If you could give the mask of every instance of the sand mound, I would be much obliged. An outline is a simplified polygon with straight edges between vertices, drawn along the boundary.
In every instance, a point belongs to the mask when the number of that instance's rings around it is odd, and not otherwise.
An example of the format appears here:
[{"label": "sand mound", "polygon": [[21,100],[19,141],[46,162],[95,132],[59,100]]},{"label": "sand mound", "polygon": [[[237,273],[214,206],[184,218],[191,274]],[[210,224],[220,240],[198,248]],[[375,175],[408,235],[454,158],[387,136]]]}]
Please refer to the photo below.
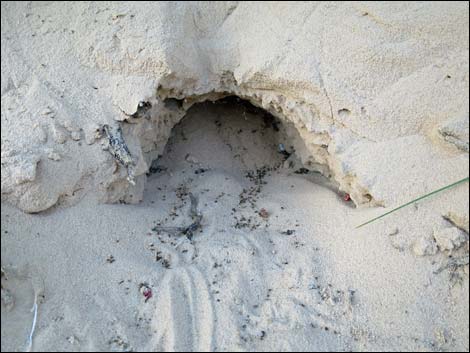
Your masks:
[{"label": "sand mound", "polygon": [[[2,198],[29,212],[39,212],[59,203],[73,203],[83,194],[91,192],[104,202],[140,202],[150,164],[163,150],[173,127],[194,103],[235,95],[247,100],[293,126],[305,145],[297,153],[307,169],[318,170],[335,181],[358,204],[390,206],[406,199],[411,192],[416,195],[468,175],[468,153],[463,153],[468,134],[468,4],[298,4],[292,7],[284,4],[253,4],[225,2],[217,4],[176,3],[146,4],[123,3],[106,5],[82,2],[75,4],[48,3],[44,4],[2,3],[2,172]],[[124,141],[122,151],[105,151],[110,138]],[[116,153],[124,160],[115,166]]]}]

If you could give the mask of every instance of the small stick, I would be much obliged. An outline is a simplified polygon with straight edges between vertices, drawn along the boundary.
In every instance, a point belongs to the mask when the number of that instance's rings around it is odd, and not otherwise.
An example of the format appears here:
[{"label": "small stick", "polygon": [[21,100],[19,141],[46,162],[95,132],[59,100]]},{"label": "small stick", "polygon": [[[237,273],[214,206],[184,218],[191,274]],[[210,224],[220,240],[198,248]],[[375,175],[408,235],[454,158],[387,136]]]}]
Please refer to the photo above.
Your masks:
[{"label": "small stick", "polygon": [[37,299],[37,294],[35,294],[34,304],[31,310],[31,312],[34,312],[32,326],[30,334],[28,338],[28,346],[27,344],[26,352],[30,352],[32,348],[33,341],[33,337],[36,325],[37,319],[38,308]]},{"label": "small stick", "polygon": [[33,281],[34,295],[34,303],[31,312],[33,312],[33,320],[30,333],[28,339],[27,346],[25,351],[30,352],[32,348],[33,342],[34,332],[35,332],[38,314],[38,308],[39,304],[38,299],[40,298],[44,298],[43,295],[44,288],[45,286],[44,281],[42,278],[42,283],[43,284],[38,287],[35,283],[34,279],[32,279]]},{"label": "small stick", "polygon": [[460,180],[456,182],[441,188],[425,195],[411,201],[393,209],[392,210],[381,215],[368,221],[357,226],[356,229],[357,229],[373,222],[398,210],[405,207],[415,203],[416,202],[435,194],[445,190],[453,187],[469,180],[469,176],[465,178]]},{"label": "small stick", "polygon": [[189,193],[191,203],[190,208],[189,214],[193,221],[189,226],[181,227],[174,227],[156,226],[151,230],[156,231],[162,231],[172,233],[178,232],[187,236],[188,240],[192,240],[194,232],[198,230],[201,226],[202,217],[201,213],[197,211],[198,199],[191,193]]}]

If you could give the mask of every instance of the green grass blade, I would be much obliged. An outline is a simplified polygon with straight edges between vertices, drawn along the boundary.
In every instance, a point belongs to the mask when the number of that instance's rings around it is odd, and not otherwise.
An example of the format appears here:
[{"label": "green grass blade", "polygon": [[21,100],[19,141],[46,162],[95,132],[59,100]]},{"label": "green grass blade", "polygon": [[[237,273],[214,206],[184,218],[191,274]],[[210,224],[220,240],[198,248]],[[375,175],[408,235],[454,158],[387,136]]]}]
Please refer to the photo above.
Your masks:
[{"label": "green grass blade", "polygon": [[469,177],[464,178],[458,181],[441,188],[424,195],[413,200],[409,202],[395,208],[379,216],[357,226],[356,229],[357,229],[371,223],[392,213],[396,211],[412,204],[423,199],[431,196],[447,189],[449,189],[464,182],[469,181]]}]

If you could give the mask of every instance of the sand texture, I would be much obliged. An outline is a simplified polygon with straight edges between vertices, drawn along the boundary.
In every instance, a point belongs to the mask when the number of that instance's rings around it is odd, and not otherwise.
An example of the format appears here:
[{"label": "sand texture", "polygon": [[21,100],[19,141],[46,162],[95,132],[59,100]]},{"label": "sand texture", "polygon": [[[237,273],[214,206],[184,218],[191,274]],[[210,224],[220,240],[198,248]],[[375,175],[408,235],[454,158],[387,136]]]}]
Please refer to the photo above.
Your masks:
[{"label": "sand texture", "polygon": [[[1,351],[369,351],[374,350],[469,351],[469,188],[468,181],[359,229],[354,227],[407,201],[469,176],[469,5],[461,2],[1,2],[1,264],[2,268]],[[37,308],[32,342],[28,342],[35,314]]]}]

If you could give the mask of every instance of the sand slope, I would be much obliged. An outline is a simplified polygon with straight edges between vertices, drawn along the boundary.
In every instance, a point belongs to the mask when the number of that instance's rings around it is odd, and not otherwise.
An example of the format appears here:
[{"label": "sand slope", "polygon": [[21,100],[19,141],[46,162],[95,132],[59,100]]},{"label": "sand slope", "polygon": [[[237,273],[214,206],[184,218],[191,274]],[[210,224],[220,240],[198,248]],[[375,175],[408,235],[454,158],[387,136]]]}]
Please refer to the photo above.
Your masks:
[{"label": "sand slope", "polygon": [[[376,214],[376,210],[356,209],[342,199],[332,184],[315,173],[297,174],[277,151],[277,143],[284,140],[283,130],[277,132],[260,117],[237,105],[209,103],[195,107],[174,131],[164,154],[149,177],[143,203],[136,205],[103,205],[89,197],[69,208],[60,208],[36,215],[28,215],[8,205],[2,205],[2,263],[8,278],[1,283],[14,297],[16,303],[10,312],[2,305],[2,351],[23,350],[32,320],[31,308],[35,291],[40,294],[38,320],[32,350],[90,351],[173,350],[249,350],[340,350],[468,350],[468,266],[460,268],[451,279],[452,271],[434,272],[450,260],[447,253],[440,252],[431,256],[417,257],[412,250],[414,241],[439,229],[453,227],[439,215],[452,200],[452,193],[443,194],[359,231],[354,230],[354,225]],[[155,226],[181,226],[191,223],[189,191],[198,198],[198,210],[203,216],[201,228],[190,241],[178,232],[152,231]],[[468,256],[468,237],[467,242],[452,253],[454,257]],[[152,289],[152,297],[146,301],[141,286]],[[264,173],[245,174],[263,167],[274,169]],[[265,219],[258,214],[263,207],[270,215]],[[455,192],[468,192],[468,185],[462,185]]]}]

